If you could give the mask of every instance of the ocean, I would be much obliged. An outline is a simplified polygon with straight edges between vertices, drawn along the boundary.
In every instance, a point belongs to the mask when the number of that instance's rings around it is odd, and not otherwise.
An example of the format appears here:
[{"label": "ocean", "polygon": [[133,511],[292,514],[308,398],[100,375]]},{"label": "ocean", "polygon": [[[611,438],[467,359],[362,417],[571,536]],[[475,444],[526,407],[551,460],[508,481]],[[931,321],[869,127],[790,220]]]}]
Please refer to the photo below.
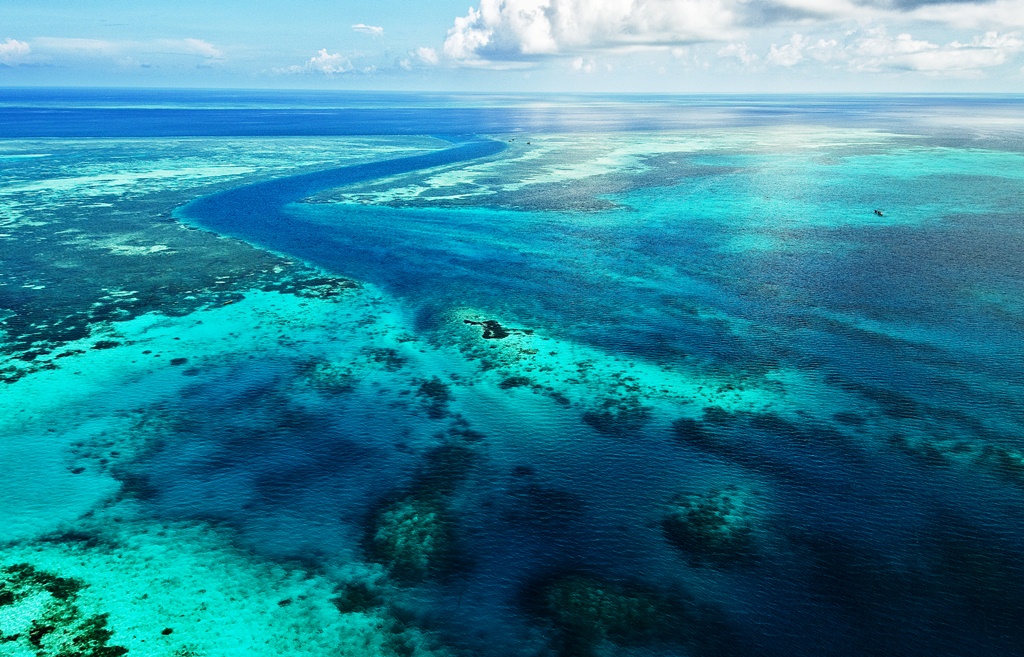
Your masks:
[{"label": "ocean", "polygon": [[1022,655],[1024,642],[1024,96],[594,96],[65,89],[6,89],[0,106],[0,655],[118,655],[703,656]]}]

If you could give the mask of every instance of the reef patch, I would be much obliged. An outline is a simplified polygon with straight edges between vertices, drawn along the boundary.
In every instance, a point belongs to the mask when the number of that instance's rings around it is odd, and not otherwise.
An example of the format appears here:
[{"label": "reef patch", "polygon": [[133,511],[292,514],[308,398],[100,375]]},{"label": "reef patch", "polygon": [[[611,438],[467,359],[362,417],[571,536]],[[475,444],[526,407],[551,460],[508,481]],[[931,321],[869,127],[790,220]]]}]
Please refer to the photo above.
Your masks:
[{"label": "reef patch", "polygon": [[560,657],[588,657],[608,654],[610,649],[691,644],[696,638],[699,620],[688,602],[641,584],[612,581],[584,573],[570,573],[538,581],[525,588],[524,604],[539,620],[550,625],[554,631],[553,646]]},{"label": "reef patch", "polygon": [[706,564],[721,566],[752,560],[756,553],[756,530],[755,517],[750,498],[752,494],[735,486],[729,486],[719,490],[711,490],[704,493],[681,495],[674,499],[666,511],[662,523],[663,532],[667,540],[687,557],[691,564],[697,566]]},{"label": "reef patch", "polygon": [[107,627],[108,614],[88,614],[82,611],[77,602],[78,593],[87,585],[78,580],[59,576],[37,569],[26,562],[7,566],[0,573],[0,643],[8,644],[8,649],[16,647],[38,657],[119,657],[128,653],[128,649],[123,646],[110,643],[114,633]]}]

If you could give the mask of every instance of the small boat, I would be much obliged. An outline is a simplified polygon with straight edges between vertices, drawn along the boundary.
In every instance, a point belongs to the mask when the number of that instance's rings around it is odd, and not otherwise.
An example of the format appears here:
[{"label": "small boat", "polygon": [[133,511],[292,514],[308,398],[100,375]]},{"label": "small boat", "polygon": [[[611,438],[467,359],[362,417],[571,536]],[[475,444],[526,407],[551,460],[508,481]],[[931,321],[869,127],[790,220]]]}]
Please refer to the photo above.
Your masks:
[{"label": "small boat", "polygon": [[878,209],[876,209],[873,211],[876,216],[880,217],[884,217],[882,210]]}]

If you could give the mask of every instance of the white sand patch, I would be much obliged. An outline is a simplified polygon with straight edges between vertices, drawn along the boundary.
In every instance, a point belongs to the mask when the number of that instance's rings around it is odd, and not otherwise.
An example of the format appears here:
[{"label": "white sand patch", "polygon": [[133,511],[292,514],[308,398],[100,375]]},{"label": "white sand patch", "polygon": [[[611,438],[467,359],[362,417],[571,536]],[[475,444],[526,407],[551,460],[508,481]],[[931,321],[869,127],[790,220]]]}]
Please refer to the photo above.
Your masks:
[{"label": "white sand patch", "polygon": [[52,154],[46,153],[19,153],[15,154],[0,154],[0,160],[13,160],[32,159],[52,157]]},{"label": "white sand patch", "polygon": [[160,244],[159,245],[143,246],[117,245],[113,245],[109,247],[110,252],[115,255],[133,256],[142,255],[149,255],[167,251],[171,252],[169,246]]},{"label": "white sand patch", "polygon": [[[0,606],[0,636],[7,636],[21,632],[40,616],[50,597],[45,593],[38,593],[14,604]],[[4,651],[4,655],[10,654]]]}]

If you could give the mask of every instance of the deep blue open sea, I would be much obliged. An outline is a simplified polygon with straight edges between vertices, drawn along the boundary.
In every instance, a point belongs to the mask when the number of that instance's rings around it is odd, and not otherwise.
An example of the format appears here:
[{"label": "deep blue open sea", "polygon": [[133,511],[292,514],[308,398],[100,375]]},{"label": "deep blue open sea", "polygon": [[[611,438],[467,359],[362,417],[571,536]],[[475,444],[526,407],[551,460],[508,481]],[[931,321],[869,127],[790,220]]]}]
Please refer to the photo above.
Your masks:
[{"label": "deep blue open sea", "polygon": [[1016,96],[565,96],[134,90],[5,89],[0,104],[0,655],[217,655],[744,656],[1024,656],[1024,98]]}]

